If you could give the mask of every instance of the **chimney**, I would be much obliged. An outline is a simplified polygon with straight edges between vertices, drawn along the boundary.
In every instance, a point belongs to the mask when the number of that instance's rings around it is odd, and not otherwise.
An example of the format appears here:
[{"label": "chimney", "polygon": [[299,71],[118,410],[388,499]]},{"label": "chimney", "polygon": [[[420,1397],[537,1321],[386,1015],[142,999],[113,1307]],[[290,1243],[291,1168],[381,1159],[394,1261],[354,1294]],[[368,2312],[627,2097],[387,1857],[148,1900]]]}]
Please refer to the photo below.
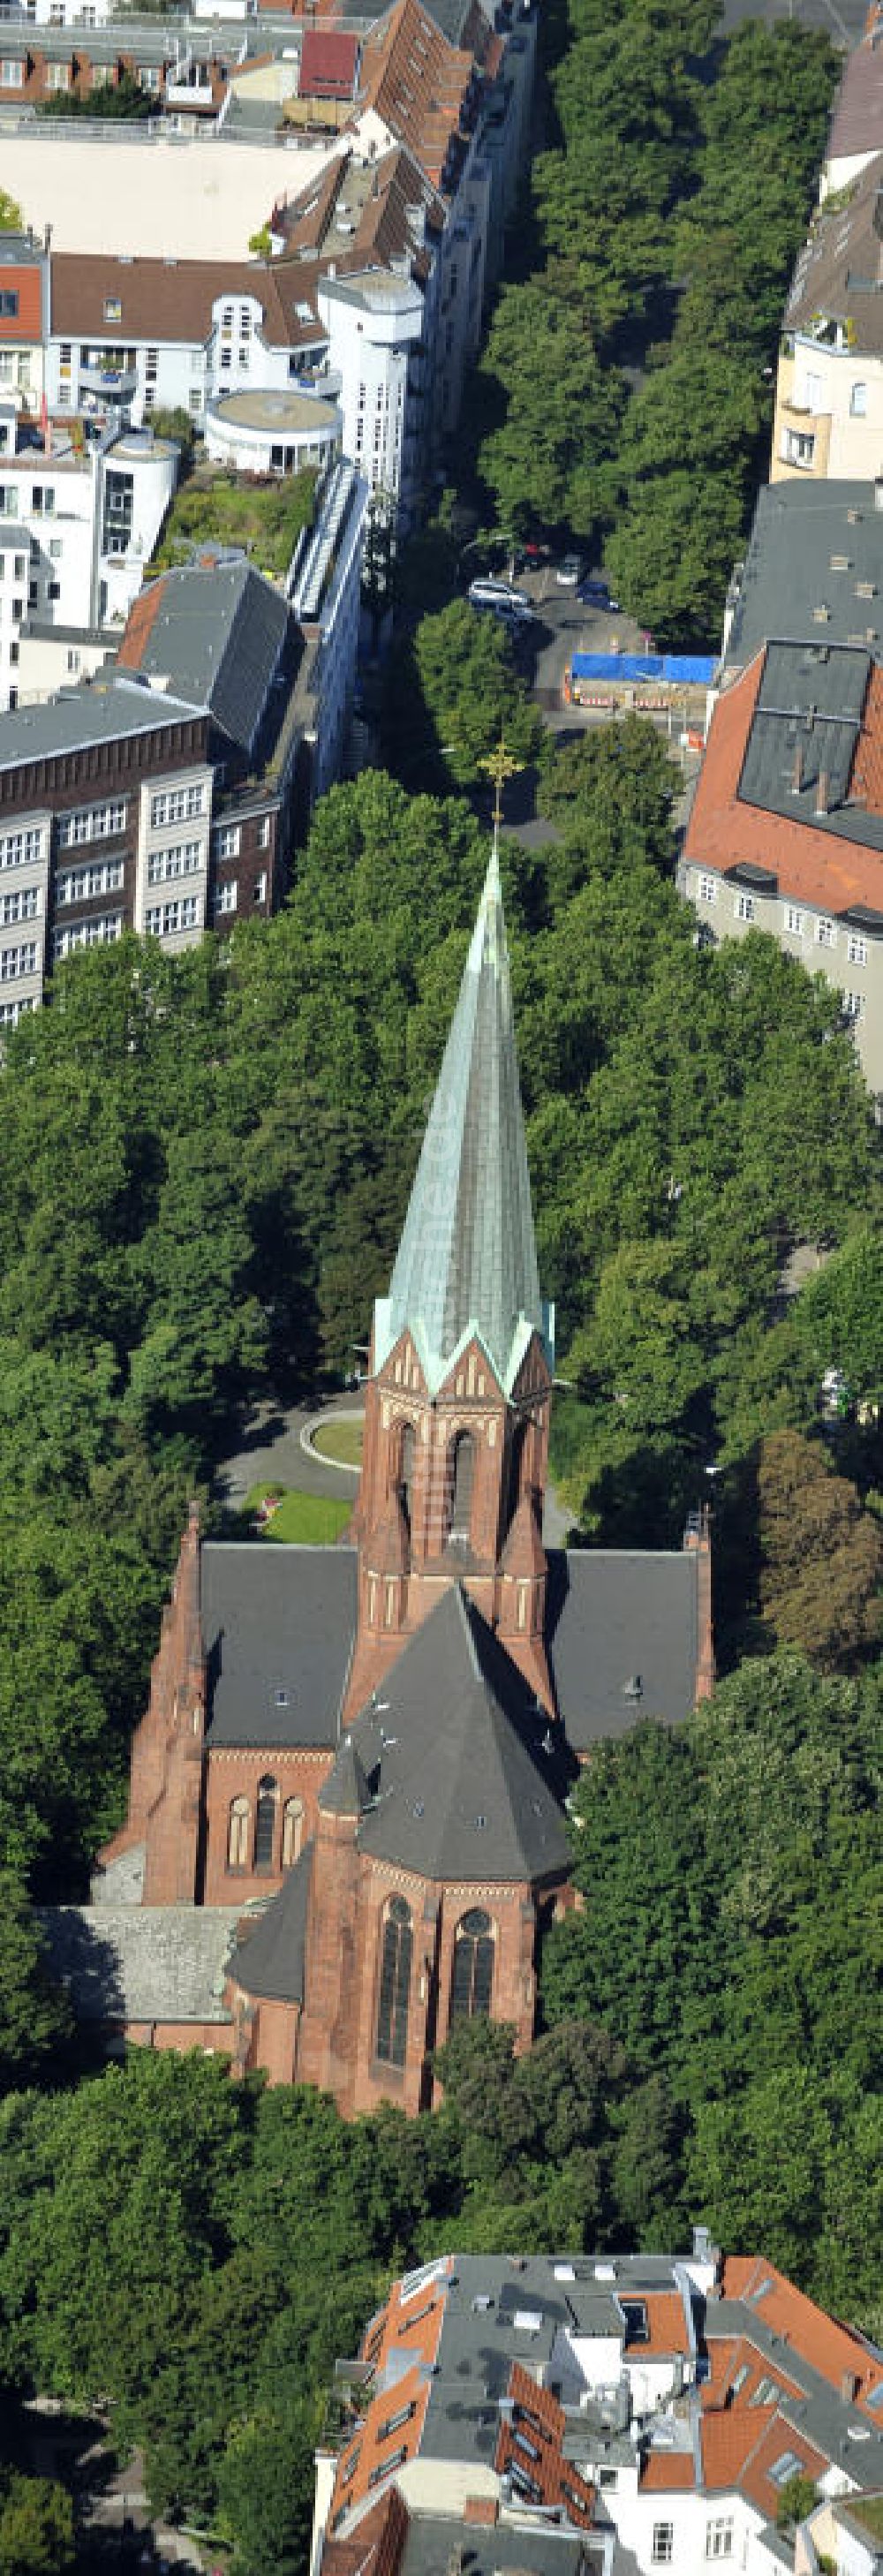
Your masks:
[{"label": "chimney", "polygon": [[817,816],[823,816],[827,814],[829,809],[829,783],[828,772],[824,769],[820,769],[817,782],[815,812]]},{"label": "chimney", "polygon": [[52,223],[46,223],[44,233],[44,252],[48,255],[51,249],[52,233]]},{"label": "chimney", "polygon": [[878,474],[874,481],[874,507],[877,512],[883,511],[883,475]]},{"label": "chimney", "polygon": [[802,747],[798,744],[795,750],[792,773],[791,790],[792,794],[799,794],[803,784],[803,758]]}]

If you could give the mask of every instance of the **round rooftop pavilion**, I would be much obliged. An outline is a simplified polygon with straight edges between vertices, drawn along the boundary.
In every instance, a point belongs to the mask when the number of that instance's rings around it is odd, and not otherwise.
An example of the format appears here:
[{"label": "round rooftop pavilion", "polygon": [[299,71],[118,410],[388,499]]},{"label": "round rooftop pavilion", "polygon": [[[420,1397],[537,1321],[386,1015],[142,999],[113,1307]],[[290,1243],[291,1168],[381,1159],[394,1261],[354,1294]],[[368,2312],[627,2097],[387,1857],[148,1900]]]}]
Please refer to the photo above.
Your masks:
[{"label": "round rooftop pavilion", "polygon": [[294,389],[251,388],[224,395],[206,407],[206,444],[209,457],[245,472],[286,474],[325,464],[342,445],[342,416],[336,404]]}]

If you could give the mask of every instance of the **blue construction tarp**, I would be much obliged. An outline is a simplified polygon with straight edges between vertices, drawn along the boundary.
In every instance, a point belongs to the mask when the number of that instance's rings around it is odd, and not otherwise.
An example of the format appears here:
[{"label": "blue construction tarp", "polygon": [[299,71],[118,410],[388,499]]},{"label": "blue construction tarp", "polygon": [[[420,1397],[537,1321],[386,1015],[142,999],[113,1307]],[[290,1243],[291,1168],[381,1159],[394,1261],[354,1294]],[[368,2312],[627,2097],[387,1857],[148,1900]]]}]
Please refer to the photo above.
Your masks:
[{"label": "blue construction tarp", "polygon": [[598,654],[575,652],[572,657],[571,671],[574,680],[620,680],[632,683],[660,681],[672,685],[710,685],[716,668],[716,657],[707,655],[637,654],[622,653]]}]

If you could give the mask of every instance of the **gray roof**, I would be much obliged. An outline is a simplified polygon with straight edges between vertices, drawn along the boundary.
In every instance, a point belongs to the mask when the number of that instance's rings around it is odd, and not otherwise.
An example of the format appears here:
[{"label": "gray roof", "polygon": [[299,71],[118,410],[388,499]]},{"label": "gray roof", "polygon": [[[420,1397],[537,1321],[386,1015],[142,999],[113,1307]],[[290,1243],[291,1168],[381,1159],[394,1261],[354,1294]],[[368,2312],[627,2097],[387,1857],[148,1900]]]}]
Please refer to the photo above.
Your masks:
[{"label": "gray roof", "polygon": [[267,1747],[296,1744],[335,1746],[339,1736],[339,1712],[350,1660],[356,1613],[356,1551],[350,1548],[279,1545],[266,1542],[204,1544],[201,1554],[202,1624],[208,1668],[210,1744]]},{"label": "gray roof", "polygon": [[230,1971],[239,1987],[249,1995],[264,2000],[303,2001],[307,1914],[312,1874],[314,1843],[306,1843],[281,1890],[237,1944],[230,1961]]},{"label": "gray roof", "polygon": [[[847,801],[872,664],[871,652],[820,640],[802,644],[774,641],[768,644],[739,783],[739,800],[834,836],[883,849],[883,816]],[[817,789],[822,772],[827,777],[827,812],[817,813]],[[800,787],[793,786],[797,751],[800,752]]]},{"label": "gray roof", "polygon": [[144,617],[152,596],[150,588],[138,598],[134,623],[138,669],[148,677],[167,676],[173,688],[185,690],[248,753],[256,738],[289,628],[289,611],[282,595],[246,562],[187,566],[162,575],[156,587],[158,602],[152,620]]},{"label": "gray roof", "polygon": [[540,1296],[513,1017],[507,945],[496,850],[491,859],[426,1131],[387,1300],[378,1300],[375,1312],[375,1364],[380,1366],[406,1326],[411,1329],[431,1391],[435,1391],[455,1351],[470,1330],[480,1334],[501,1384],[508,1389],[533,1327],[542,1333],[549,1323]]},{"label": "gray roof", "polygon": [[51,1974],[68,1988],[77,2016],[85,2022],[230,2022],[223,2000],[226,1965],[242,1908],[138,1905],[46,1908],[41,1914]]},{"label": "gray roof", "polygon": [[[642,1717],[673,1723],[683,1719],[695,1705],[698,1650],[698,1557],[695,1551],[624,1552],[601,1550],[549,1552],[546,1644],[559,1712],[573,1750],[580,1754],[602,1738],[627,1734]],[[626,1688],[639,1680],[639,1697]]]},{"label": "gray roof", "polygon": [[859,44],[847,59],[835,105],[826,148],[826,161],[851,157],[865,152],[878,153],[883,145],[883,57],[878,46]]},{"label": "gray roof", "polygon": [[159,729],[202,712],[192,699],[181,699],[167,692],[160,694],[115,674],[112,680],[99,679],[42,704],[20,708],[0,716],[0,770],[16,768],[22,763],[82,751],[89,746]]},{"label": "gray roof", "polygon": [[815,216],[814,230],[798,257],[784,317],[784,328],[813,336],[819,315],[828,323],[851,323],[850,347],[853,364],[864,354],[883,353],[883,299],[879,293],[883,268],[883,198],[879,197],[883,180],[883,157],[878,153],[855,183],[847,206],[822,207]]},{"label": "gray roof", "polygon": [[567,1782],[565,1750],[522,1677],[460,1585],[451,1586],[404,1649],[352,1732],[373,1800],[358,1827],[358,1847],[429,1879],[533,1880],[568,1870],[571,1854],[561,1806]]},{"label": "gray roof", "polygon": [[616,2281],[607,2288],[595,2278],[595,2258],[577,2254],[518,2257],[456,2254],[447,2284],[443,2319],[421,2445],[423,2457],[492,2461],[499,2427],[498,2399],[507,2392],[512,2362],[520,2362],[531,2372],[550,2361],[557,2337],[562,2330],[578,2335],[597,2331],[598,2292],[604,2290],[607,2332],[616,2332],[622,2324],[610,2303],[610,2290],[626,2297],[638,2287],[666,2289],[678,2287],[672,2256],[616,2256]]},{"label": "gray roof", "polygon": [[[883,639],[883,509],[875,507],[874,482],[805,477],[767,484],[760,490],[745,560],[734,578],[732,623],[724,660],[728,670],[743,669],[772,636],[819,648],[835,643],[867,646],[869,629],[876,629],[877,644]],[[857,584],[873,584],[875,597],[860,599]]]},{"label": "gray roof", "polygon": [[[544,2576],[583,2576],[583,2571],[595,2564],[587,2535],[567,2527],[546,2526],[534,2531],[500,2522],[491,2529],[470,2523],[468,2528],[470,2576]],[[398,2576],[440,2576],[462,2549],[465,2531],[461,2515],[442,2516],[420,2512],[412,2514]],[[602,2564],[599,2546],[597,2565]]]},{"label": "gray roof", "polygon": [[341,1743],[331,1772],[320,1790],[318,1804],[322,1811],[348,1817],[360,1817],[369,1802],[369,1792],[363,1766],[351,1736],[347,1734]]}]

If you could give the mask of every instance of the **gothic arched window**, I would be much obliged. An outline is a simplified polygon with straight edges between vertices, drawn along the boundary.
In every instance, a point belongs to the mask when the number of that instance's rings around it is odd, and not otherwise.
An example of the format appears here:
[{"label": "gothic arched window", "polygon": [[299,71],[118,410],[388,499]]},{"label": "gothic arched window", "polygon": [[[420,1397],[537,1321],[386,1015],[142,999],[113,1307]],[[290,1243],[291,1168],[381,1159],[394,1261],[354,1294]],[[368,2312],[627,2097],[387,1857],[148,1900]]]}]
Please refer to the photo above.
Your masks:
[{"label": "gothic arched window", "polygon": [[382,1930],[376,2041],[376,2055],[379,2060],[400,2068],[406,2062],[409,1997],[413,1943],[411,1911],[402,1898],[395,1896],[389,1902]]},{"label": "gothic arched window", "polygon": [[247,1797],[239,1795],[232,1800],[229,1807],[227,1865],[229,1869],[244,1869],[248,1862],[250,1804]]},{"label": "gothic arched window", "polygon": [[450,1462],[450,1499],[448,1525],[448,1538],[465,1544],[470,1538],[475,1460],[475,1444],[471,1434],[462,1431],[455,1439]]},{"label": "gothic arched window", "polygon": [[303,1801],[298,1797],[292,1797],[286,1801],[283,1811],[282,1842],[281,1862],[284,1869],[292,1867],[299,1857],[302,1847],[304,1815]]},{"label": "gothic arched window", "polygon": [[416,1438],[413,1423],[405,1423],[401,1431],[399,1489],[405,1521],[410,1535],[413,1484],[414,1480]]},{"label": "gothic arched window", "polygon": [[450,2015],[451,2019],[489,2015],[494,1971],[494,1939],[491,1918],[481,1909],[471,1909],[460,1919],[455,1938]]},{"label": "gothic arched window", "polygon": [[510,1452],[508,1476],[506,1523],[507,1528],[511,1525],[521,1499],[525,1472],[529,1424],[523,1417],[515,1426]]},{"label": "gothic arched window", "polygon": [[258,1870],[269,1870],[273,1867],[277,1794],[277,1784],[271,1777],[264,1777],[259,1781],[257,1803],[254,1849],[254,1867]]}]

